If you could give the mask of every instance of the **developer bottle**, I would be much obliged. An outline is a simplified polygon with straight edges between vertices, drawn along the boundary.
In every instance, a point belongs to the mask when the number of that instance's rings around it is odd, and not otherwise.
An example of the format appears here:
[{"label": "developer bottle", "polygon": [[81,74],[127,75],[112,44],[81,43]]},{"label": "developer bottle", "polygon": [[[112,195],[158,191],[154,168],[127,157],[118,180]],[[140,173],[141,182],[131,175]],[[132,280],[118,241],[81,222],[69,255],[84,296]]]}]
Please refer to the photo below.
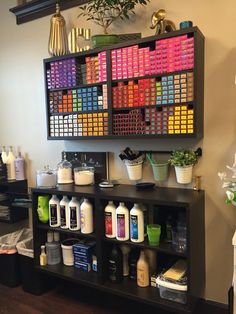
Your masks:
[{"label": "developer bottle", "polygon": [[15,172],[16,180],[25,180],[25,162],[23,156],[22,157],[21,152],[19,152],[17,157],[16,158],[14,162],[15,164]]},{"label": "developer bottle", "polygon": [[68,196],[63,196],[62,200],[60,202],[60,227],[64,229],[68,229],[69,227],[69,209],[68,207],[69,201],[67,197]]},{"label": "developer bottle", "polygon": [[128,209],[123,202],[120,202],[120,203],[116,210],[116,236],[117,240],[124,241],[128,240],[129,238],[129,211]]},{"label": "developer bottle", "polygon": [[107,206],[105,208],[105,236],[108,238],[115,238],[116,236],[116,208],[113,202],[114,201],[109,201]]},{"label": "developer bottle", "polygon": [[131,237],[131,241],[139,243],[144,241],[144,218],[143,211],[139,206],[139,205],[135,203],[133,208],[131,209],[130,214],[130,223]]},{"label": "developer bottle", "polygon": [[79,203],[76,197],[72,197],[71,201],[69,203],[69,229],[72,230],[80,230],[80,210]]},{"label": "developer bottle", "polygon": [[145,287],[149,286],[149,267],[147,259],[143,250],[141,250],[139,260],[138,258],[137,267],[137,285],[140,287]]},{"label": "developer bottle", "polygon": [[12,148],[12,146],[10,146],[10,148],[7,159],[7,170],[8,180],[14,180],[16,179],[15,166],[15,158]]},{"label": "developer bottle", "polygon": [[60,202],[56,195],[52,195],[52,197],[49,201],[49,223],[51,227],[59,227],[61,225],[60,214]]},{"label": "developer bottle", "polygon": [[108,262],[108,268],[110,282],[111,281],[115,283],[120,283],[123,279],[123,259],[121,249],[116,245],[115,244],[111,252]]},{"label": "developer bottle", "polygon": [[48,230],[47,237],[47,241],[45,245],[46,246],[47,260],[47,264],[50,265],[55,265],[60,263],[61,261],[61,253],[59,241],[54,241],[54,239],[53,232],[49,231]]},{"label": "developer bottle", "polygon": [[90,203],[88,199],[84,199],[80,207],[81,215],[81,232],[85,234],[88,234],[93,232],[93,207],[91,203]]}]

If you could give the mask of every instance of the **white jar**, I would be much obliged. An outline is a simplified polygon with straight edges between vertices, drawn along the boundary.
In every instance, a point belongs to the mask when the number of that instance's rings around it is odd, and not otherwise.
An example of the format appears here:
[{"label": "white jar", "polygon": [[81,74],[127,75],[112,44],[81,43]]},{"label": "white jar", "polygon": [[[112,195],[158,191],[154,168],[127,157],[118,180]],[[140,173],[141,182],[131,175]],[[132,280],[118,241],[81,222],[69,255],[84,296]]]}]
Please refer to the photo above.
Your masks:
[{"label": "white jar", "polygon": [[69,227],[69,207],[68,209],[69,200],[67,196],[63,196],[62,200],[60,202],[60,223],[61,221],[60,227],[63,229],[68,229]]},{"label": "white jar", "polygon": [[74,181],[76,185],[90,185],[94,184],[94,167],[89,167],[85,166],[83,167],[78,167],[74,169]]},{"label": "white jar", "polygon": [[80,209],[79,202],[76,197],[72,197],[71,201],[69,203],[69,229],[72,230],[80,230]]},{"label": "white jar", "polygon": [[91,203],[90,203],[88,199],[84,199],[80,207],[81,215],[81,232],[85,234],[88,234],[93,232],[93,207]]},{"label": "white jar", "polygon": [[115,238],[116,236],[116,208],[113,202],[114,201],[109,201],[106,207],[105,208],[105,236],[108,238]]},{"label": "white jar", "polygon": [[116,239],[120,241],[124,241],[129,240],[129,211],[128,209],[123,202],[120,202],[120,203],[116,210]]},{"label": "white jar", "polygon": [[134,242],[139,243],[144,241],[144,217],[142,209],[140,208],[138,204],[134,204],[134,207],[131,209],[130,214],[130,237],[132,242]]}]

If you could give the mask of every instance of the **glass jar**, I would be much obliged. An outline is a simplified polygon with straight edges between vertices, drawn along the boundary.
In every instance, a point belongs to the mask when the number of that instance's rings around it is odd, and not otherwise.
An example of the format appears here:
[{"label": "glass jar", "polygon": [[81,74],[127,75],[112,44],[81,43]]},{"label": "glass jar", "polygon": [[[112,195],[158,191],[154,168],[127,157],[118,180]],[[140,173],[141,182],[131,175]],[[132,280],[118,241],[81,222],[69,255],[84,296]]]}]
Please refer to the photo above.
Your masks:
[{"label": "glass jar", "polygon": [[61,162],[57,165],[57,183],[60,184],[64,184],[73,183],[72,174],[72,164],[67,160],[66,159],[66,154],[64,151],[63,156],[63,158]]},{"label": "glass jar", "polygon": [[37,187],[48,188],[55,188],[57,183],[57,178],[56,171],[49,168],[49,166],[45,166],[43,170],[37,170],[36,181],[36,183]]},{"label": "glass jar", "polygon": [[94,184],[94,167],[84,166],[80,167],[76,167],[74,170],[74,181],[76,185],[90,185]]}]

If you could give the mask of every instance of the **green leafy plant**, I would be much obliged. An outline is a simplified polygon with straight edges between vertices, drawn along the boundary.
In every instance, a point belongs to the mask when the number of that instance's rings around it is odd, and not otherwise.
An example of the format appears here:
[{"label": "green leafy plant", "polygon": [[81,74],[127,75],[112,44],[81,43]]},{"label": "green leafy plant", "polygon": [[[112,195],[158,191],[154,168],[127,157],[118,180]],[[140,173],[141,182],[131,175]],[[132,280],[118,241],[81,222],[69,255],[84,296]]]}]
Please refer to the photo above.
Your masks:
[{"label": "green leafy plant", "polygon": [[134,10],[136,5],[140,4],[144,6],[151,0],[92,0],[86,5],[79,7],[83,12],[78,16],[87,16],[87,20],[91,20],[95,23],[103,28],[104,34],[108,34],[108,28],[115,20],[119,19],[123,20],[124,19],[129,19],[129,13],[135,14]]},{"label": "green leafy plant", "polygon": [[169,163],[173,166],[178,166],[182,167],[196,164],[198,160],[198,155],[191,149],[179,149],[174,151],[173,151],[169,160]]}]

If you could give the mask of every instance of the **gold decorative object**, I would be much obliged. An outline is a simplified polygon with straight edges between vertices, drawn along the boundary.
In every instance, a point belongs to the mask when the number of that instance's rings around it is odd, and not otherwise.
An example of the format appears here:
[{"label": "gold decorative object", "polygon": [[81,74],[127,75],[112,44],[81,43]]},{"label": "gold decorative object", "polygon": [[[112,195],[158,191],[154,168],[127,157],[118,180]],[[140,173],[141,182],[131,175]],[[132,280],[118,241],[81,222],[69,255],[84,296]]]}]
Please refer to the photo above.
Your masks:
[{"label": "gold decorative object", "polygon": [[91,47],[90,48],[91,31],[90,29],[78,28],[72,28],[72,29],[68,36],[69,47],[69,51],[72,53],[74,53],[89,50]]},{"label": "gold decorative object", "polygon": [[193,189],[197,191],[199,191],[201,188],[201,176],[195,176],[194,180],[194,184]]},{"label": "gold decorative object", "polygon": [[176,30],[176,28],[175,24],[171,20],[165,19],[166,15],[166,11],[163,9],[159,9],[158,11],[153,13],[151,20],[152,24],[150,27],[151,29],[155,29],[156,27],[156,35],[161,34],[166,32],[170,32]]},{"label": "gold decorative object", "polygon": [[50,55],[53,56],[59,56],[64,55],[68,53],[68,46],[66,30],[66,23],[64,18],[60,13],[60,8],[58,4],[56,4],[56,13],[51,17],[50,24],[50,32],[48,46],[48,50]]}]

